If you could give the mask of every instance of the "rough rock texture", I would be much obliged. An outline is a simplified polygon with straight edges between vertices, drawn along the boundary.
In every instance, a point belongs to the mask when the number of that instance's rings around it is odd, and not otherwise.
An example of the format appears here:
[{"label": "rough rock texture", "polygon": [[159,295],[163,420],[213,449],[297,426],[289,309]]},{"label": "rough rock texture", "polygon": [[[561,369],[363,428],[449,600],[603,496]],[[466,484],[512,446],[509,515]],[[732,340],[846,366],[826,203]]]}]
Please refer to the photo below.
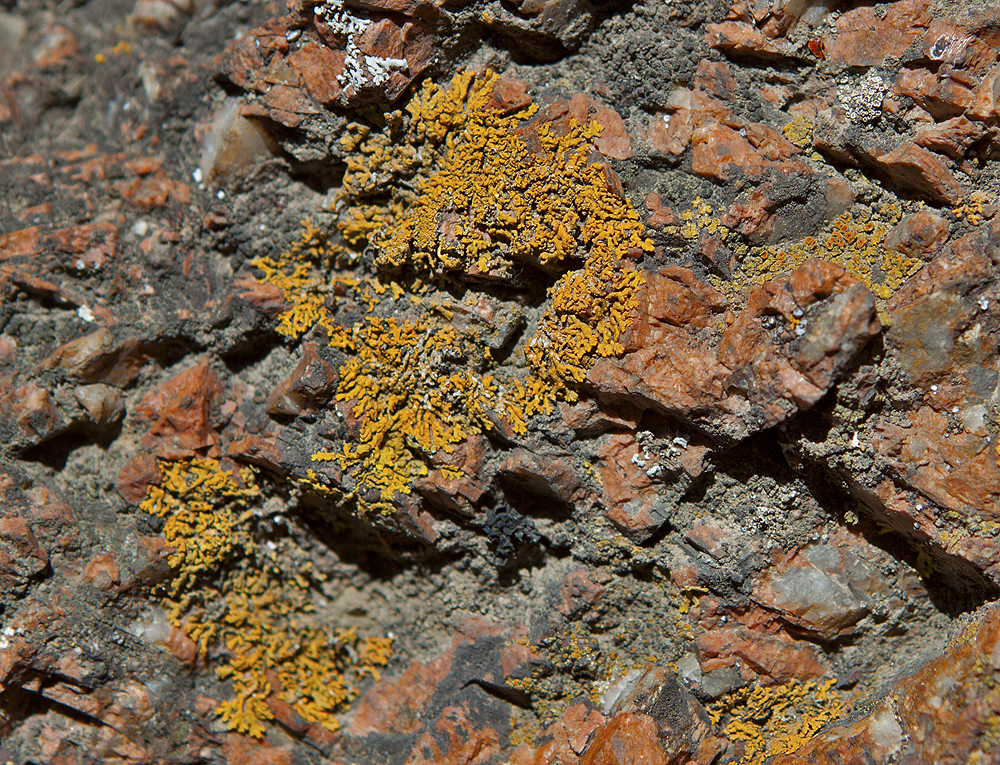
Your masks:
[{"label": "rough rock texture", "polygon": [[989,2],[904,0],[889,3],[528,0],[341,0],[202,4],[179,0],[88,0],[60,5],[24,0],[0,8],[0,763],[249,763],[601,765],[998,762],[1000,598],[1000,215],[1000,15]]}]

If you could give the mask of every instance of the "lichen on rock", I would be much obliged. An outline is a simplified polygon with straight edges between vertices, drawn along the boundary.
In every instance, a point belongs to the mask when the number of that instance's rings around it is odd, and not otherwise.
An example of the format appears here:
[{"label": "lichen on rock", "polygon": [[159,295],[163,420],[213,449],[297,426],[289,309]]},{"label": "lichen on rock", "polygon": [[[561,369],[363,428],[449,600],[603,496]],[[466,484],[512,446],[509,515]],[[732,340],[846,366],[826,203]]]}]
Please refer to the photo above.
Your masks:
[{"label": "lichen on rock", "polygon": [[172,553],[168,560],[174,576],[160,590],[170,623],[197,644],[199,654],[207,660],[219,646],[227,658],[215,668],[218,679],[231,680],[234,698],[221,702],[216,710],[227,728],[258,738],[265,733],[264,723],[276,716],[270,700],[275,694],[302,719],[335,731],[339,725],[336,716],[356,694],[350,679],[377,673],[377,667],[385,665],[392,651],[390,638],[359,639],[355,631],[302,624],[302,617],[314,611],[318,586],[325,578],[295,546],[287,544],[279,556],[277,543],[260,544],[255,528],[261,491],[252,468],[223,467],[217,460],[161,461],[162,482],[150,486],[140,509],[165,520],[163,535]]}]

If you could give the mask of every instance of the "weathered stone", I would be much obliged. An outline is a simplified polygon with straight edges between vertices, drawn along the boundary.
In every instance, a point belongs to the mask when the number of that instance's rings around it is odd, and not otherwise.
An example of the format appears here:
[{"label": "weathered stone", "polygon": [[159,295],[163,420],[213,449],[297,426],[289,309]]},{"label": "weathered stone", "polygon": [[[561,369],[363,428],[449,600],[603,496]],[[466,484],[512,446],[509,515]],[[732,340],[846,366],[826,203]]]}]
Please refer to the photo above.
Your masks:
[{"label": "weathered stone", "polygon": [[706,41],[708,45],[734,57],[754,59],[769,62],[801,58],[794,48],[786,43],[772,39],[752,25],[737,21],[724,21],[706,25]]},{"label": "weathered stone", "polygon": [[670,289],[686,299],[657,297],[655,307],[647,297],[667,282],[651,277],[640,298],[636,318],[621,339],[627,353],[620,359],[599,359],[588,374],[588,382],[604,397],[666,412],[718,437],[740,440],[758,427],[769,427],[814,404],[827,392],[860,349],[880,331],[872,295],[842,267],[825,261],[809,261],[786,277],[755,288],[748,297],[746,309],[731,319],[721,336],[707,320],[722,304],[705,285],[696,286],[696,280]]},{"label": "weathered stone", "polygon": [[531,493],[551,498],[575,506],[589,504],[593,498],[592,492],[566,455],[552,455],[537,453],[521,448],[513,449],[498,468],[498,474],[506,480]]},{"label": "weathered stone", "polygon": [[861,716],[832,724],[795,752],[777,757],[773,765],[810,765],[816,763],[875,763],[879,765],[903,761],[926,763],[947,761],[964,762],[992,762],[991,729],[998,704],[996,687],[1000,672],[1000,608],[991,604],[983,608],[962,628],[946,651],[916,671],[898,679],[882,692]]},{"label": "weathered stone", "polygon": [[10,433],[14,442],[21,446],[35,446],[64,430],[65,422],[51,393],[45,388],[33,382],[21,383],[17,374],[0,377],[0,423],[11,429]]},{"label": "weathered stone", "polygon": [[86,383],[101,383],[123,388],[134,381],[147,359],[142,352],[139,341],[135,337],[116,338],[112,332],[104,327],[60,346],[42,364],[45,369],[62,368],[72,377]]},{"label": "weathered stone", "polygon": [[920,131],[913,141],[916,145],[946,156],[952,160],[958,162],[965,158],[971,146],[982,138],[985,134],[985,128],[979,124],[971,121],[963,116],[958,116]]},{"label": "weathered stone", "polygon": [[624,765],[628,763],[646,763],[660,765],[690,762],[709,763],[727,750],[727,742],[714,728],[707,712],[668,668],[652,666],[648,669],[616,704],[611,719],[595,731],[580,761],[580,765]]},{"label": "weathered stone", "polygon": [[511,765],[553,765],[557,763],[575,763],[584,750],[591,735],[606,720],[602,714],[583,703],[577,703],[568,707],[555,722],[543,731],[541,739],[549,739],[545,744],[535,749],[525,743],[514,748],[510,755]]},{"label": "weathered stone", "polygon": [[119,568],[114,558],[109,553],[103,553],[94,557],[87,563],[83,573],[84,580],[94,587],[101,590],[108,590],[120,584],[121,582]]},{"label": "weathered stone", "polygon": [[317,354],[317,345],[310,343],[305,343],[302,348],[302,358],[289,376],[277,386],[268,399],[268,413],[274,416],[295,417],[308,408],[315,408],[329,401],[340,377],[334,368]]},{"label": "weathered stone", "polygon": [[522,0],[513,4],[517,7],[517,14],[507,13],[493,21],[493,31],[505,38],[509,38],[513,47],[533,58],[552,59],[559,49],[577,49],[594,24],[595,6],[588,0]]},{"label": "weathered stone", "polygon": [[912,143],[906,142],[877,159],[878,166],[888,174],[888,180],[892,183],[914,191],[931,199],[953,204],[962,196],[962,186],[949,169],[945,161],[938,156]]},{"label": "weathered stone", "polygon": [[824,545],[808,548],[782,564],[770,567],[754,589],[754,597],[756,601],[781,612],[784,619],[792,624],[815,633],[825,640],[830,640],[851,632],[855,624],[869,612],[862,593],[855,592],[850,580],[842,572],[842,559],[838,549]]},{"label": "weathered stone", "polygon": [[116,488],[125,500],[134,504],[138,504],[145,498],[148,487],[153,484],[157,484],[163,479],[157,460],[153,455],[146,453],[140,453],[132,458],[120,471],[116,480]]},{"label": "weathered stone", "polygon": [[904,216],[896,226],[891,230],[886,238],[885,243],[888,248],[897,250],[912,257],[919,257],[926,260],[932,256],[936,247],[948,237],[949,225],[946,219],[928,210],[921,210]]},{"label": "weathered stone", "polygon": [[769,684],[778,684],[792,680],[814,679],[830,674],[830,669],[814,646],[807,642],[794,640],[784,633],[772,634],[744,627],[722,627],[702,633],[695,640],[695,652],[704,673],[708,673],[724,667],[735,667],[745,681],[763,679]]},{"label": "weathered stone", "polygon": [[103,427],[118,421],[123,417],[125,412],[121,392],[116,388],[101,384],[79,386],[74,391],[74,396],[87,413],[91,422],[98,427]]},{"label": "weathered stone", "polygon": [[219,456],[220,439],[214,428],[219,400],[223,392],[223,387],[208,357],[204,357],[192,367],[174,376],[146,394],[136,407],[135,414],[140,420],[148,423],[148,430],[141,443],[163,459],[175,459],[197,455],[204,456]]},{"label": "weathered stone", "polygon": [[449,477],[439,468],[430,471],[426,477],[414,481],[414,490],[438,507],[447,511],[471,517],[475,513],[487,491],[483,475],[486,453],[486,441],[481,435],[471,435],[456,445],[451,453],[439,452],[434,459],[434,465],[446,465],[459,470],[461,474],[457,477]]},{"label": "weathered stone", "polygon": [[656,508],[658,497],[657,492],[647,474],[636,466],[634,459],[641,449],[631,434],[611,436],[600,451],[601,462],[598,469],[603,487],[603,499],[609,519],[629,537],[641,541],[653,533],[667,518],[666,514]]},{"label": "weathered stone", "polygon": [[0,518],[0,589],[4,594],[4,601],[11,594],[24,592],[30,580],[44,572],[48,566],[48,553],[40,544],[26,518],[15,515],[5,515]]},{"label": "weathered stone", "polygon": [[324,105],[332,105],[339,99],[342,89],[337,78],[343,72],[346,51],[334,50],[323,44],[315,42],[309,42],[293,52],[288,56],[289,66],[297,73],[310,96],[316,101]]},{"label": "weathered stone", "polygon": [[846,66],[880,66],[890,57],[901,57],[906,50],[927,28],[933,19],[932,4],[929,0],[901,0],[888,7],[884,16],[880,18],[871,6],[861,6],[849,9],[839,16],[836,23],[837,34],[825,39],[825,54],[828,61]]}]

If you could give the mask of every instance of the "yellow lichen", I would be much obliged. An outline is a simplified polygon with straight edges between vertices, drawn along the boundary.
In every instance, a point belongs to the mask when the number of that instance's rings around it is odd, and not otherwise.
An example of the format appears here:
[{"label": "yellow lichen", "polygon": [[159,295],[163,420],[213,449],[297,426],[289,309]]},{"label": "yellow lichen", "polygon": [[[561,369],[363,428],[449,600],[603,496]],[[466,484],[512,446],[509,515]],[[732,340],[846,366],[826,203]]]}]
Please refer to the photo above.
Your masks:
[{"label": "yellow lichen", "polygon": [[226,470],[215,460],[161,462],[162,482],[149,488],[141,509],[165,520],[163,534],[172,552],[168,561],[175,574],[162,593],[169,621],[196,642],[203,657],[213,643],[221,644],[229,656],[216,670],[218,678],[231,680],[235,698],[221,702],[216,711],[230,729],[258,737],[264,734],[263,722],[273,717],[267,699],[274,695],[286,702],[304,719],[334,730],[338,727],[335,713],[356,695],[347,676],[377,675],[377,666],[385,666],[391,654],[391,641],[384,637],[359,641],[354,631],[333,631],[309,623],[304,617],[314,610],[315,585],[324,579],[299,550],[286,551],[281,555],[252,541],[251,525],[256,513],[250,505],[261,494],[251,468]]},{"label": "yellow lichen", "polygon": [[708,710],[714,724],[724,723],[724,733],[729,740],[742,742],[745,748],[739,765],[751,765],[783,753],[794,752],[807,742],[825,725],[842,717],[845,710],[843,694],[834,689],[835,680],[830,680],[821,684],[815,681],[800,682],[793,680],[785,684],[767,687],[759,686],[743,688],[710,705]]},{"label": "yellow lichen", "polygon": [[786,139],[791,143],[800,148],[805,148],[811,145],[812,141],[813,127],[812,123],[802,114],[798,114],[783,126],[783,133]]},{"label": "yellow lichen", "polygon": [[[636,211],[614,189],[603,163],[594,162],[593,141],[602,127],[571,123],[565,131],[525,122],[536,111],[533,105],[501,112],[490,106],[498,75],[461,72],[444,89],[428,81],[403,110],[385,116],[380,129],[352,124],[340,142],[347,155],[347,168],[338,204],[340,232],[350,248],[370,244],[382,277],[370,279],[355,299],[368,305],[368,315],[349,326],[334,326],[325,302],[329,291],[316,275],[325,242],[313,248],[316,232],[310,228],[284,261],[255,260],[267,280],[279,284],[292,307],[281,316],[279,332],[295,337],[317,322],[329,332],[331,344],[346,354],[336,398],[348,404],[358,430],[340,448],[316,452],[313,462],[336,462],[358,487],[354,494],[362,510],[387,509],[395,494],[408,494],[413,480],[427,474],[433,453],[450,450],[468,435],[505,423],[516,434],[524,434],[533,415],[551,412],[557,398],[576,399],[576,388],[595,359],[622,353],[619,338],[629,323],[644,279],[632,261],[653,248]],[[558,280],[549,289],[549,304],[524,348],[528,374],[500,367],[473,336],[463,337],[451,324],[453,317],[443,302],[424,301],[413,295],[445,280],[477,275],[514,281],[527,264]],[[411,300],[415,318],[383,318],[375,314],[390,292],[392,301]],[[306,481],[314,488],[335,485],[340,478],[315,470]],[[436,465],[450,476],[460,475],[458,468]]]},{"label": "yellow lichen", "polygon": [[317,324],[329,326],[330,318],[325,306],[327,287],[317,273],[317,268],[326,264],[331,257],[331,247],[325,234],[308,220],[302,221],[303,231],[300,240],[294,242],[290,248],[276,259],[267,256],[254,259],[251,264],[263,273],[263,281],[278,286],[284,294],[285,300],[292,305],[280,315],[276,331],[286,337],[297,338]]},{"label": "yellow lichen", "polygon": [[679,216],[682,222],[679,226],[668,226],[663,229],[667,233],[677,233],[685,239],[691,241],[697,241],[703,232],[711,236],[718,234],[723,240],[727,239],[730,233],[729,229],[723,225],[711,206],[700,197],[696,197],[688,209],[683,211]]},{"label": "yellow lichen", "polygon": [[[594,358],[621,353],[618,337],[628,324],[644,277],[627,258],[654,249],[635,209],[610,188],[602,165],[590,162],[591,142],[603,129],[594,122],[585,127],[572,122],[568,132],[560,136],[546,123],[533,131],[538,143],[530,147],[517,131],[530,109],[506,117],[486,107],[490,88],[470,88],[464,79],[453,84],[448,96],[425,87],[425,101],[436,105],[421,122],[439,131],[434,136],[451,147],[440,170],[421,185],[419,196],[401,219],[375,233],[376,263],[382,267],[512,277],[522,262],[549,268],[579,257],[584,267],[567,273],[550,289],[551,302],[525,352],[537,382],[528,381],[524,408],[530,413],[546,409],[556,392],[575,399],[571,384],[581,382]],[[441,114],[455,114],[442,106],[465,103],[462,120],[453,120],[462,130],[449,133]]]},{"label": "yellow lichen", "polygon": [[[862,282],[881,301],[888,300],[902,285],[904,281],[922,267],[922,261],[887,248],[884,243],[888,232],[901,218],[902,211],[897,205],[887,205],[865,217],[857,217],[849,211],[832,222],[827,231],[817,236],[808,236],[789,245],[744,248],[731,280],[713,279],[713,286],[729,295],[749,284],[759,284],[795,269],[810,259],[817,258],[839,264]],[[884,311],[880,311],[880,317],[889,320]]]},{"label": "yellow lichen", "polygon": [[988,194],[982,191],[974,191],[968,197],[957,200],[951,214],[958,220],[964,220],[975,227],[981,225],[987,217],[987,214],[992,215],[994,211],[989,209],[993,204]]},{"label": "yellow lichen", "polygon": [[427,474],[431,455],[440,450],[449,452],[470,433],[479,433],[492,427],[490,412],[524,422],[516,402],[522,387],[500,385],[492,376],[459,366],[459,362],[483,362],[487,358],[480,348],[450,325],[426,320],[413,322],[369,315],[349,328],[337,327],[331,335],[331,345],[347,352],[347,359],[341,368],[336,400],[351,403],[350,415],[359,422],[354,445],[345,442],[340,451],[315,453],[312,461],[335,461],[361,485],[378,490],[379,501],[373,502],[358,498],[363,511],[379,505],[386,510],[395,493],[409,494],[412,480]]}]

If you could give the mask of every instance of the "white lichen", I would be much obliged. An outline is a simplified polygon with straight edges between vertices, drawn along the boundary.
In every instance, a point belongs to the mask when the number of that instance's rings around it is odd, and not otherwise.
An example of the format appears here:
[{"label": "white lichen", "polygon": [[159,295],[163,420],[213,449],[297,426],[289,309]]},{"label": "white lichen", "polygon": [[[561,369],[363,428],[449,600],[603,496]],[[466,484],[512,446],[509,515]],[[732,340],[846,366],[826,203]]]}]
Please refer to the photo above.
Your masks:
[{"label": "white lichen", "polygon": [[405,69],[409,66],[404,58],[391,58],[367,55],[359,47],[358,43],[361,36],[372,23],[365,12],[349,10],[345,8],[342,0],[328,0],[314,10],[318,23],[322,24],[335,34],[346,37],[346,57],[343,70],[336,78],[342,87],[356,90],[381,86],[386,82],[392,71]]}]

